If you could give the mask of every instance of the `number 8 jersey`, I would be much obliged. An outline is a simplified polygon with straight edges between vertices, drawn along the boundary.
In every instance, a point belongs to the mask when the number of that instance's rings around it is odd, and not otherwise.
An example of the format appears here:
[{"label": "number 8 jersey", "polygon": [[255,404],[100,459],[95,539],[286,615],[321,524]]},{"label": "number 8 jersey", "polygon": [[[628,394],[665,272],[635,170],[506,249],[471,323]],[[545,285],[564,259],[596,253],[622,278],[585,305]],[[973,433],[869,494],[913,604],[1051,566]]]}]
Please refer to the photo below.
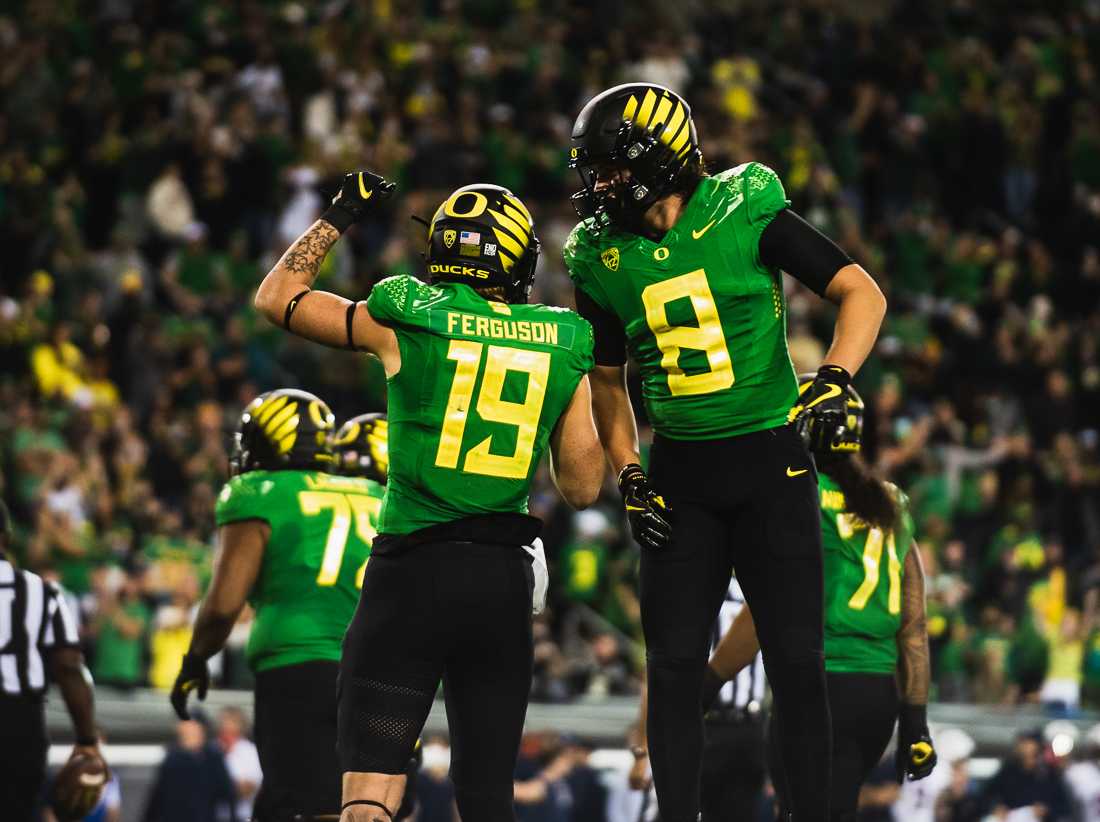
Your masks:
[{"label": "number 8 jersey", "polygon": [[825,607],[825,643],[826,671],[840,673],[892,674],[896,670],[897,656],[896,636],[901,626],[902,580],[906,556],[912,545],[914,529],[907,496],[892,484],[886,484],[898,503],[898,524],[894,531],[871,528],[847,511],[845,497],[838,484],[824,473],[819,473],[821,527],[824,553]]},{"label": "number 8 jersey", "polygon": [[[591,325],[569,309],[488,301],[466,284],[449,282],[428,285],[403,274],[383,280],[372,289],[367,305],[372,317],[395,331],[401,354],[401,370],[388,380],[389,475],[379,532],[400,536],[427,526],[479,514],[526,513],[531,480],[556,425],[584,375],[593,368],[593,338]],[[476,278],[477,266],[470,266],[470,276]]]},{"label": "number 8 jersey", "polygon": [[780,272],[762,265],[758,251],[759,236],[777,213],[789,205],[777,175],[764,165],[749,163],[702,180],[674,226],[658,241],[618,231],[596,232],[590,219],[580,223],[572,232],[563,250],[565,263],[575,284],[603,309],[617,315],[623,325],[630,353],[640,367],[646,411],[656,433],[671,439],[689,440],[725,438],[783,425],[798,393],[786,343],[785,303]]}]

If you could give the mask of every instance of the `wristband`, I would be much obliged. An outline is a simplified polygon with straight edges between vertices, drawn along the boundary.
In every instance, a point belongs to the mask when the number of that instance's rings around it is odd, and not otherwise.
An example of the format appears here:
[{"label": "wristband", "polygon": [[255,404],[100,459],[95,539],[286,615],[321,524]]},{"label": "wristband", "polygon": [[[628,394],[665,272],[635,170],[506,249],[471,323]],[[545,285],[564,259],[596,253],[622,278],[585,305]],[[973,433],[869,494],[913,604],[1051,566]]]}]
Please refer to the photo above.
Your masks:
[{"label": "wristband", "polygon": [[899,709],[899,730],[911,738],[922,735],[927,730],[927,706],[903,703]]},{"label": "wristband", "polygon": [[332,205],[321,215],[320,219],[327,222],[335,228],[342,235],[357,219],[346,209],[338,205]]}]

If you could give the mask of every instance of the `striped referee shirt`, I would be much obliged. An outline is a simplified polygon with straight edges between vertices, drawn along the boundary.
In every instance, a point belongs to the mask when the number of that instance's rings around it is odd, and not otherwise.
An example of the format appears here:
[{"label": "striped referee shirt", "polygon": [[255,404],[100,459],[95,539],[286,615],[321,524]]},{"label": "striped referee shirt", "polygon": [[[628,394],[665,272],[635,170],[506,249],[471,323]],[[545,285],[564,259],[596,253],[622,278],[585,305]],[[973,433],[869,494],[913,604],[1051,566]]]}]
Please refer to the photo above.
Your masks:
[{"label": "striped referee shirt", "polygon": [[46,581],[34,573],[17,569],[0,552],[0,700],[17,697],[41,697],[46,691],[47,679],[43,653],[54,648],[79,646],[78,626],[57,585]]},{"label": "striped referee shirt", "polygon": [[[762,707],[765,694],[766,682],[762,657],[759,651],[751,663],[734,678],[723,686],[710,709],[721,712],[732,711],[747,711],[755,713]],[[741,587],[736,577],[731,577],[721,608],[712,630],[711,653],[712,655],[721,639],[729,629],[737,615],[746,604]]]}]

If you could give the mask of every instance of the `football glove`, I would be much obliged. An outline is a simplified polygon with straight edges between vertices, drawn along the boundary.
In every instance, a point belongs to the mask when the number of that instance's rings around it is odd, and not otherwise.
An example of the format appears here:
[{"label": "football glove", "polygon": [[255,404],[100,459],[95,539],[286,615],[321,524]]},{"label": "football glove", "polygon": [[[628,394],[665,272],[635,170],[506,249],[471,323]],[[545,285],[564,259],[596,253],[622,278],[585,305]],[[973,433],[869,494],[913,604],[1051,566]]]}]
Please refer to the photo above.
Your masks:
[{"label": "football glove", "polygon": [[910,780],[919,780],[929,776],[936,764],[938,759],[927,724],[926,706],[903,704],[899,710],[898,731],[898,742],[895,757],[896,778],[899,784],[904,782],[907,775]]},{"label": "football glove", "polygon": [[392,194],[396,185],[369,171],[360,171],[346,174],[339,190],[328,209],[322,214],[321,218],[332,225],[342,234],[352,224],[359,221],[381,201],[388,199]]},{"label": "football glove", "polygon": [[668,518],[669,510],[663,498],[652,487],[648,478],[639,464],[629,464],[623,468],[618,477],[618,484],[634,539],[644,548],[658,549],[666,547],[672,542],[672,528]]},{"label": "football glove", "polygon": [[827,450],[837,432],[847,421],[847,388],[852,378],[844,368],[834,365],[822,365],[813,381],[801,385],[798,398],[788,415],[788,422],[795,424],[798,432],[811,452]]},{"label": "football glove", "polygon": [[195,654],[187,653],[183,658],[180,671],[173,686],[170,696],[171,703],[178,717],[182,720],[190,720],[190,715],[187,703],[191,692],[197,690],[199,700],[205,700],[209,684],[209,675],[206,661]]}]

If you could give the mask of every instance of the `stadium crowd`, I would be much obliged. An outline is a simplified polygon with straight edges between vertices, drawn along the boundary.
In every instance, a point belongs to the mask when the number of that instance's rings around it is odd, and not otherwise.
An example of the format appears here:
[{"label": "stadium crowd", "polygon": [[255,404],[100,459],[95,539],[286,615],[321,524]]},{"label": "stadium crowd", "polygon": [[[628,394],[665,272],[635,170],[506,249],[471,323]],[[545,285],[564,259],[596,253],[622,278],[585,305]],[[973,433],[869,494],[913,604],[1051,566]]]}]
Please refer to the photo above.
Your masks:
[{"label": "stadium crowd", "polygon": [[[1100,8],[1091,2],[1016,3],[1011,10],[963,1],[867,4],[805,0],[776,13],[768,3],[470,2],[184,2],[83,4],[21,1],[0,18],[0,267],[0,490],[16,515],[19,560],[62,584],[78,605],[98,684],[169,688],[189,638],[191,614],[210,572],[214,500],[226,476],[229,439],[243,406],[262,389],[293,385],[318,393],[343,417],[383,407],[384,375],[370,359],[306,344],[267,325],[252,308],[252,291],[279,252],[318,216],[344,170],[368,166],[401,183],[395,203],[340,244],[322,276],[343,294],[362,293],[386,273],[417,272],[424,231],[408,215],[426,216],[452,187],[482,179],[509,186],[532,205],[544,250],[534,291],[538,301],[569,306],[573,293],[557,252],[575,219],[567,199],[578,183],[564,166],[570,124],[582,100],[615,81],[641,79],[663,83],[692,100],[707,160],[714,170],[757,158],[778,170],[793,204],[877,277],[891,303],[879,348],[856,382],[869,403],[868,458],[912,496],[928,583],[936,698],[981,703],[1043,702],[1067,711],[1100,704],[1100,276]],[[530,508],[544,518],[553,571],[552,609],[537,625],[535,700],[554,701],[638,692],[640,654],[635,552],[613,496],[580,515],[567,511],[544,476]],[[799,371],[818,366],[832,309],[789,280],[791,355]],[[242,654],[248,622],[241,623],[220,670],[227,685],[249,685]]]}]

